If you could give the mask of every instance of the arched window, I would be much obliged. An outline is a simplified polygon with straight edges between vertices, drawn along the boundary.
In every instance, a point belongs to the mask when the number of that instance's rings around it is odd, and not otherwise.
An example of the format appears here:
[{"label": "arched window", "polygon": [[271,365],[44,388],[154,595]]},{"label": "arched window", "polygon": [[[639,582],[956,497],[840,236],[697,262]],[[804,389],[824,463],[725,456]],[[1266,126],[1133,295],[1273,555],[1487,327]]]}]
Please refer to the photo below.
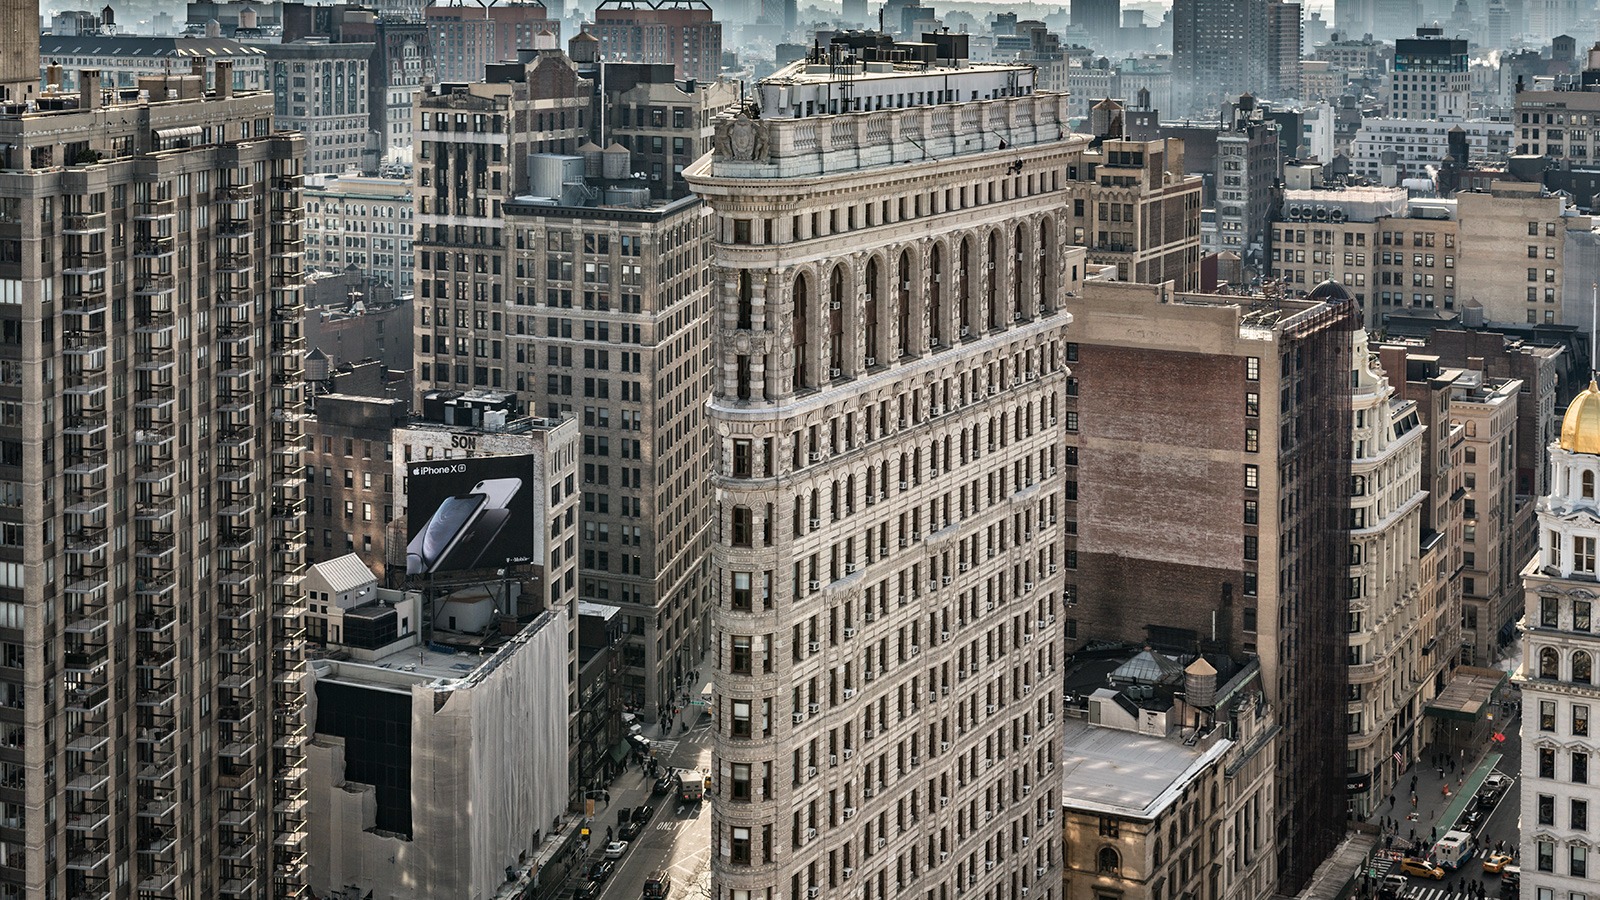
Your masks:
[{"label": "arched window", "polygon": [[1592,471],[1584,471],[1581,476],[1581,493],[1583,498],[1588,499],[1595,499],[1595,473]]},{"label": "arched window", "polygon": [[1572,667],[1572,681],[1577,683],[1588,684],[1592,683],[1592,661],[1589,653],[1584,651],[1578,651],[1573,654]]},{"label": "arched window", "polygon": [[1026,315],[1025,304],[1025,272],[1027,268],[1025,254],[1032,241],[1027,240],[1023,227],[1019,225],[1014,231],[1012,247],[1015,266],[1012,272],[1012,309],[1014,321],[1021,322]]},{"label": "arched window", "polygon": [[1055,260],[1053,241],[1053,229],[1051,221],[1047,218],[1040,223],[1038,251],[1035,261],[1037,280],[1037,301],[1040,311],[1045,312],[1053,310],[1055,305],[1051,295],[1050,286]]},{"label": "arched window", "polygon": [[794,385],[796,389],[813,387],[808,369],[810,318],[808,287],[806,276],[802,274],[796,277],[793,305]]},{"label": "arched window", "polygon": [[898,348],[900,357],[910,355],[912,346],[911,283],[911,260],[909,251],[902,251],[898,262],[896,291],[897,305]]},{"label": "arched window", "polygon": [[959,336],[966,337],[971,325],[971,307],[970,274],[972,270],[972,246],[970,238],[963,238],[960,247],[955,272],[958,282],[958,293],[957,298],[959,311],[958,322],[960,329]]},{"label": "arched window", "polygon": [[1559,679],[1559,654],[1555,649],[1547,647],[1541,650],[1539,656],[1540,663],[1539,668],[1539,677],[1547,679]]},{"label": "arched window", "polygon": [[928,295],[930,338],[930,347],[944,343],[944,330],[946,315],[944,304],[945,295],[943,289],[943,248],[936,242],[931,251],[930,261],[931,267],[931,282],[928,287]]},{"label": "arched window", "polygon": [[881,275],[878,260],[874,257],[868,261],[865,276],[865,339],[866,367],[875,366],[882,352],[879,342],[880,324],[879,315],[880,283]]},{"label": "arched window", "polygon": [[842,265],[835,265],[830,278],[829,329],[829,357],[830,377],[838,377],[843,374],[844,340],[844,313],[842,309],[845,289],[845,282]]},{"label": "arched window", "polygon": [[1108,846],[1101,848],[1098,854],[1097,872],[1101,874],[1118,874],[1120,867],[1120,861],[1118,853],[1114,848]]}]

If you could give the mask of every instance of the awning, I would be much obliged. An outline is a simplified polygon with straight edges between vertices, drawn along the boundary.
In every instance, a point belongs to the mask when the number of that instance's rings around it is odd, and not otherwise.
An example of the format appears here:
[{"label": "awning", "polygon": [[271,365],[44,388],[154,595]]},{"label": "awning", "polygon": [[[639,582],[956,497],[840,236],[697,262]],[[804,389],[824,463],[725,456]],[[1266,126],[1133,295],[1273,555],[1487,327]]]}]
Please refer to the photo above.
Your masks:
[{"label": "awning", "polygon": [[1452,672],[1452,679],[1445,689],[1426,706],[1425,713],[1439,718],[1473,722],[1481,721],[1490,708],[1495,691],[1507,680],[1508,674],[1498,669],[1467,666],[1460,666]]},{"label": "awning", "polygon": [[201,136],[203,129],[199,126],[182,126],[159,129],[155,132],[158,141],[165,141],[186,138],[195,138]]},{"label": "awning", "polygon": [[701,706],[709,709],[714,696],[713,683],[708,681],[704,686],[698,698],[690,702],[690,706]]},{"label": "awning", "polygon": [[621,763],[625,761],[631,753],[632,749],[628,741],[624,739],[611,749],[610,754],[614,763]]}]

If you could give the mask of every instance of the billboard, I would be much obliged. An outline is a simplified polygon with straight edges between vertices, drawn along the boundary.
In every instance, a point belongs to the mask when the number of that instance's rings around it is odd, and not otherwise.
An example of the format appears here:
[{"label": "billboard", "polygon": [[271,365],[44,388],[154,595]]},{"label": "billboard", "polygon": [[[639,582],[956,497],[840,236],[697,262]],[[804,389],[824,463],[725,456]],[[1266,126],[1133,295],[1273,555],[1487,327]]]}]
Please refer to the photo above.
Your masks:
[{"label": "billboard", "polygon": [[541,459],[526,455],[412,462],[408,465],[406,574],[427,574],[493,568],[536,561],[542,544],[543,524],[537,521],[537,491],[542,490]]}]

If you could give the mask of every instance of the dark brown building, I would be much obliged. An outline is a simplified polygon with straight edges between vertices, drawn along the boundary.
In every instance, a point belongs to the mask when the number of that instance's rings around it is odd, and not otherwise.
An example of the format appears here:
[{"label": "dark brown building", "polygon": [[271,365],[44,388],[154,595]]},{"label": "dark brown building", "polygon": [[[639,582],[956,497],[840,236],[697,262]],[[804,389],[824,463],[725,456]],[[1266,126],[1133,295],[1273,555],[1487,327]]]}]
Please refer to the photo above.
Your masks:
[{"label": "dark brown building", "polygon": [[408,406],[405,399],[331,394],[316,398],[315,415],[305,423],[310,447],[304,458],[307,465],[308,533],[308,562],[318,562],[355,552],[382,581],[385,572],[384,557],[386,533],[394,516],[393,429],[407,420]]},{"label": "dark brown building", "polygon": [[1340,287],[1326,283],[1305,300],[1176,294],[1167,286],[1085,282],[1084,296],[1067,299],[1077,343],[1068,346],[1072,372],[1063,425],[1068,435],[1068,644],[1079,648],[1092,640],[1140,642],[1159,649],[1259,658],[1272,705],[1285,712],[1278,768],[1279,892],[1297,892],[1342,836],[1345,815],[1343,767],[1328,764],[1327,747],[1342,747],[1345,625],[1344,565],[1348,533],[1346,449],[1350,439],[1350,343],[1360,312]]}]

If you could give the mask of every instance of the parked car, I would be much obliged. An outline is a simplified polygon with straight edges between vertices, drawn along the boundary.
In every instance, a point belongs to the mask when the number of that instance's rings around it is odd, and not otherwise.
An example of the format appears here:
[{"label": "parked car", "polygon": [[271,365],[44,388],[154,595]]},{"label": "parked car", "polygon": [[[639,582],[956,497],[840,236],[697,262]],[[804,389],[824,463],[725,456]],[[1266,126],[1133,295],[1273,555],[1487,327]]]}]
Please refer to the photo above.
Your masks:
[{"label": "parked car", "polygon": [[655,781],[652,794],[656,796],[662,796],[672,792],[676,786],[676,775],[670,771],[662,776]]},{"label": "parked car", "polygon": [[573,893],[574,900],[595,900],[600,896],[601,886],[598,882],[592,880],[588,880],[578,886]]},{"label": "parked car", "polygon": [[647,804],[634,808],[632,815],[632,821],[634,825],[642,828],[652,817],[656,810],[655,806]]},{"label": "parked car", "polygon": [[1435,880],[1443,880],[1447,874],[1444,869],[1425,859],[1412,857],[1401,859],[1400,864],[1400,869],[1403,874],[1431,878]]},{"label": "parked car", "polygon": [[624,842],[630,841],[636,838],[643,829],[643,824],[638,822],[631,821],[627,821],[618,828],[617,835]]},{"label": "parked car", "polygon": [[604,858],[610,860],[616,860],[621,858],[627,850],[629,846],[629,842],[624,840],[610,842],[604,849]]},{"label": "parked car", "polygon": [[1389,874],[1384,876],[1378,887],[1377,896],[1380,900],[1399,900],[1405,896],[1407,889],[1408,881],[1404,876],[1396,874]]},{"label": "parked car", "polygon": [[615,870],[617,864],[614,860],[603,859],[595,862],[589,873],[589,879],[594,882],[603,883],[608,880],[611,875]]}]

